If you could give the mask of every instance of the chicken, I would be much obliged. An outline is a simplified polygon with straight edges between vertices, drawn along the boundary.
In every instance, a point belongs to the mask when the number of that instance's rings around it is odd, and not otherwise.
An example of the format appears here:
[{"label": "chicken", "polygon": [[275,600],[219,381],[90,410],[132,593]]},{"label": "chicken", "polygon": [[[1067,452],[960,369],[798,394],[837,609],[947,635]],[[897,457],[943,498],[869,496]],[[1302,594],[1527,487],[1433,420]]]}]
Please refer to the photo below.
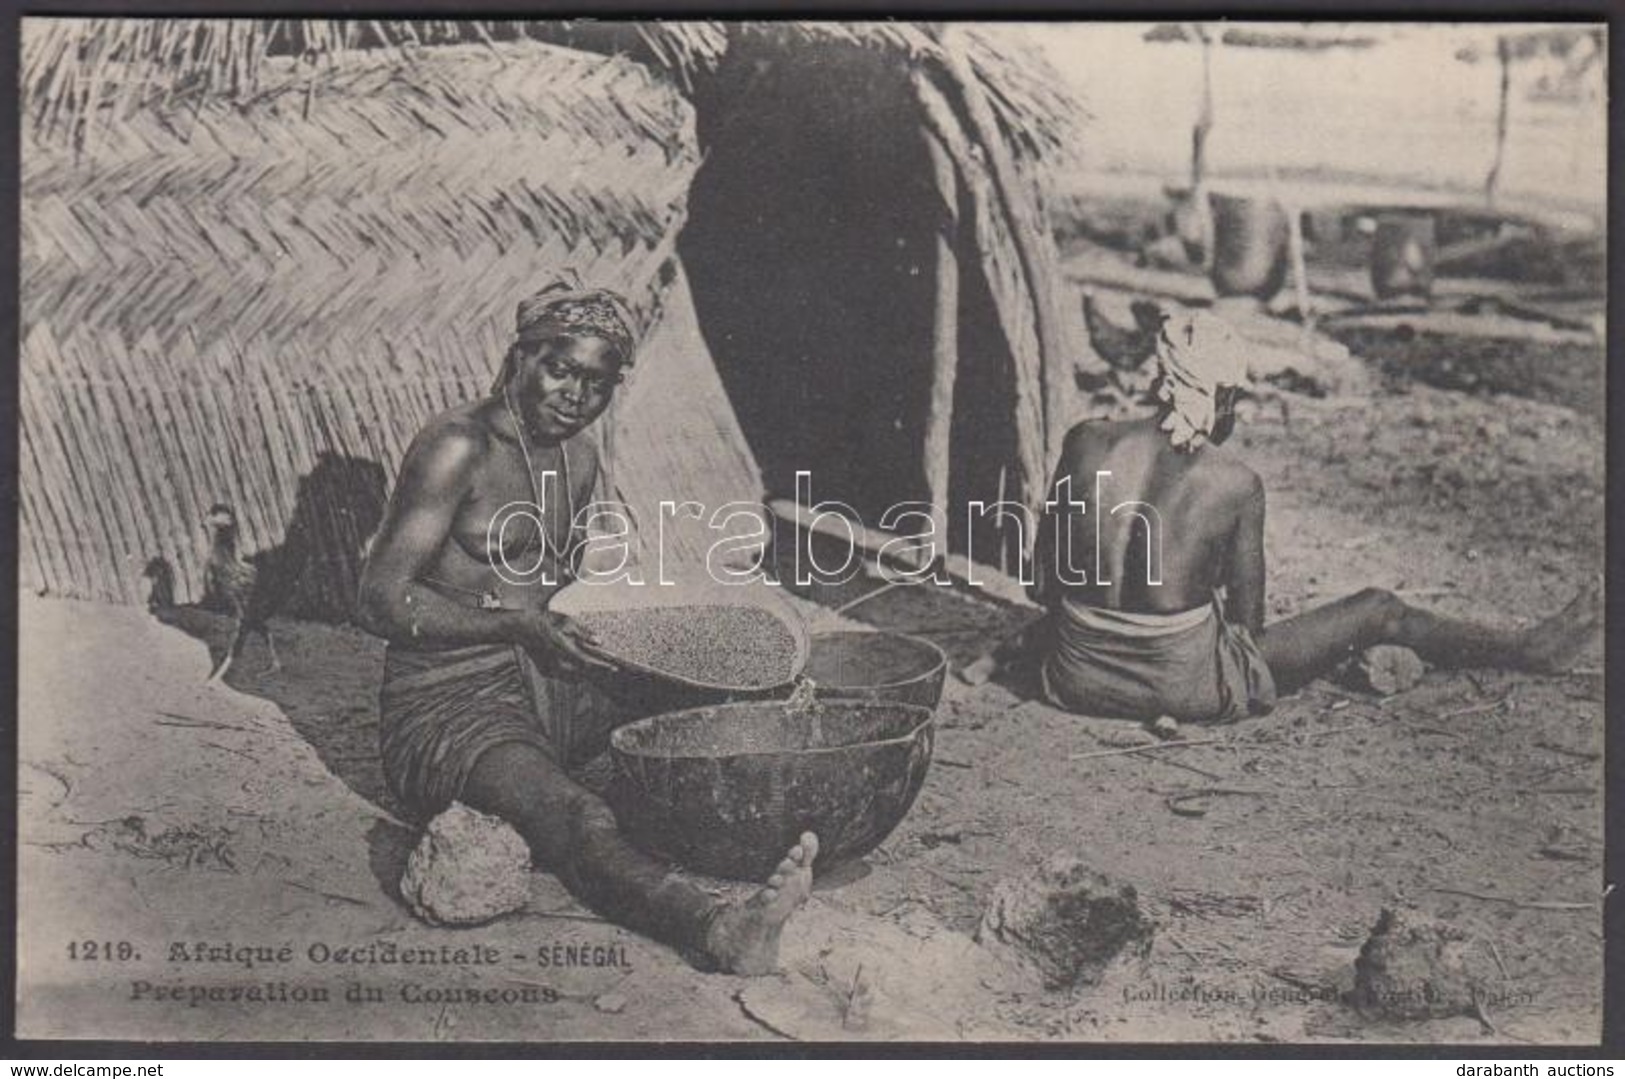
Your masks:
[{"label": "chicken", "polygon": [[210,508],[204,522],[212,540],[205,568],[206,594],[221,602],[233,616],[233,631],[226,651],[208,679],[213,683],[222,679],[235,658],[242,652],[248,633],[255,630],[264,636],[271,656],[267,674],[281,669],[268,621],[291,592],[304,563],[300,546],[286,543],[242,558],[238,552],[239,525],[233,507],[218,502]]},{"label": "chicken", "polygon": [[160,556],[156,556],[148,561],[143,572],[143,577],[151,582],[146,603],[148,612],[158,613],[175,607],[174,575],[173,570],[168,560]]},{"label": "chicken", "polygon": [[1165,316],[1158,305],[1149,300],[1138,300],[1130,304],[1136,327],[1129,329],[1114,324],[1098,309],[1092,294],[1085,292],[1082,300],[1083,314],[1090,341],[1096,352],[1113,368],[1122,371],[1138,370],[1154,353]]}]

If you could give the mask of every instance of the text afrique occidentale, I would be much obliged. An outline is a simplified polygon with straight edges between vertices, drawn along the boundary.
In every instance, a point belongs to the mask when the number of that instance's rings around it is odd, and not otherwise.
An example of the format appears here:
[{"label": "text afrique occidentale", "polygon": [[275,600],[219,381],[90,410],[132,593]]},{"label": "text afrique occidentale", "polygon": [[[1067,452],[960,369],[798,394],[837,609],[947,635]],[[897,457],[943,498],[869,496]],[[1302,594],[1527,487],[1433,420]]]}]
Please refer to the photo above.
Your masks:
[{"label": "text afrique occidentale", "polygon": [[[575,513],[572,534],[582,536],[565,549],[570,561],[582,563],[571,579],[582,584],[677,585],[665,555],[669,524],[686,518],[722,535],[708,546],[703,567],[710,582],[726,585],[781,584],[777,576],[763,564],[772,529],[760,503],[731,501],[708,513],[702,502],[662,500],[656,518],[656,558],[652,576],[633,559],[631,539],[637,517],[624,502],[595,500]],[[1080,517],[1090,517],[1096,533],[1094,583],[1109,584],[1099,560],[1102,552],[1101,533],[1110,517],[1116,527],[1138,522],[1144,533],[1148,585],[1161,585],[1162,520],[1153,504],[1128,499],[1091,516],[1086,500],[1073,497],[1071,477],[1062,477],[1042,508],[1055,531],[1057,563],[1051,568],[1064,587],[1089,585],[1089,571],[1071,564],[1070,536]],[[877,523],[885,537],[874,556],[886,577],[902,582],[952,584],[938,557],[938,532],[945,525],[930,502],[904,501],[887,508]],[[808,509],[801,522],[811,533],[831,536],[843,530],[848,545],[845,559],[833,568],[821,563],[811,544],[795,545],[795,584],[845,584],[863,572],[857,511],[839,501],[812,502],[810,472],[796,472],[796,502]],[[521,525],[531,530],[547,530],[546,505],[554,503],[558,473],[550,471],[541,475],[541,502],[513,501],[498,509],[487,525],[487,542],[492,570],[508,585],[556,587],[560,582],[555,565],[542,550],[528,566],[514,566],[506,552],[508,529]],[[1029,530],[1039,527],[1025,504],[1005,500],[967,502],[966,559],[974,576],[974,524],[987,520],[1014,529],[1024,551]],[[1113,473],[1103,470],[1095,475],[1095,505],[1105,505],[1105,482]],[[1021,585],[1032,585],[1033,566],[1025,561],[1018,572]],[[614,555],[615,564],[605,567],[598,560]]]},{"label": "text afrique occidentale", "polygon": [[511,953],[487,944],[408,946],[390,940],[348,945],[317,941],[296,949],[293,944],[260,945],[199,941],[170,943],[165,956],[170,964],[229,965],[249,969],[289,965],[301,960],[319,966],[376,967],[490,967],[507,963],[511,959],[531,962],[542,967],[631,967],[625,944],[582,941],[545,941],[526,953]]}]

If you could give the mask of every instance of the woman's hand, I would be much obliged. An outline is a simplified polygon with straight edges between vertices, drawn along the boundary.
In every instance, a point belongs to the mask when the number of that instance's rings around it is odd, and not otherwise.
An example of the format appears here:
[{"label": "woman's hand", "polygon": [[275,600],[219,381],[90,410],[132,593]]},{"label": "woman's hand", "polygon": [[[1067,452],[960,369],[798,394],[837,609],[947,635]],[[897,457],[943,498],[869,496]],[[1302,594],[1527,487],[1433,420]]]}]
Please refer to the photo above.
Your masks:
[{"label": "woman's hand", "polygon": [[581,673],[589,670],[612,671],[616,667],[597,651],[598,641],[587,628],[564,615],[544,610],[529,610],[521,612],[521,643],[530,650],[550,656],[565,673]]}]

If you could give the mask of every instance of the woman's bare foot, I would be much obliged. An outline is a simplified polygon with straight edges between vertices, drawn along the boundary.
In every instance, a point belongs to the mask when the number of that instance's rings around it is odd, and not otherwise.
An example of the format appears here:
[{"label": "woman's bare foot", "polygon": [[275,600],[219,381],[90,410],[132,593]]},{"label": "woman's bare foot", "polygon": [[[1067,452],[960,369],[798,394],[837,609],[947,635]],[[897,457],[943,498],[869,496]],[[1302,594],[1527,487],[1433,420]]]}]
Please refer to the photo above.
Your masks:
[{"label": "woman's bare foot", "polygon": [[1600,577],[1589,584],[1561,611],[1528,630],[1523,634],[1522,665],[1527,670],[1545,673],[1559,673],[1570,668],[1601,627],[1604,613],[1603,583]]},{"label": "woman's bare foot", "polygon": [[808,898],[812,884],[812,866],[818,852],[818,839],[812,832],[802,833],[799,844],[791,849],[764,886],[752,897],[721,912],[714,921],[707,936],[706,951],[723,971],[743,975],[771,974],[777,967],[780,932],[788,919]]}]

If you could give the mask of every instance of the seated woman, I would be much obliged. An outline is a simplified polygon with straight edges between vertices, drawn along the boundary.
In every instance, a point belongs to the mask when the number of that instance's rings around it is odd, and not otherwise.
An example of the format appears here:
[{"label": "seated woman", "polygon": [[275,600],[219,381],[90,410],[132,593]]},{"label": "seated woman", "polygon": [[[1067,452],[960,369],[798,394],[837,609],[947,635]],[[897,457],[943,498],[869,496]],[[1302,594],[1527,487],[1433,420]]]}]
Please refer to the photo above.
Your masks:
[{"label": "seated woman", "polygon": [[[516,336],[490,394],[431,419],[411,445],[363,573],[359,610],[364,627],[388,640],[381,698],[381,757],[392,792],[416,815],[427,820],[455,800],[509,822],[525,837],[538,864],[552,871],[583,901],[618,923],[682,949],[703,963],[741,974],[765,973],[776,966],[780,929],[809,893],[818,839],[805,833],[761,889],[742,903],[720,900],[667,864],[629,845],[606,804],[570,776],[570,768],[602,750],[619,716],[612,701],[582,676],[611,671],[584,628],[547,608],[550,596],[579,568],[575,518],[596,488],[598,464],[593,445],[581,433],[603,413],[634,354],[633,321],[618,295],[559,281],[518,305]],[[542,507],[541,521],[516,520],[489,537],[493,516],[512,502]],[[494,567],[504,559],[507,566],[546,566],[556,586],[521,582]]]},{"label": "seated woman", "polygon": [[[1050,611],[1039,646],[1043,692],[1057,706],[1091,715],[1226,722],[1269,711],[1279,691],[1293,691],[1367,647],[1384,643],[1405,646],[1440,667],[1498,667],[1545,672],[1563,670],[1601,626],[1601,588],[1593,583],[1560,613],[1521,633],[1440,617],[1408,605],[1389,592],[1372,588],[1267,627],[1263,626],[1265,491],[1260,477],[1223,445],[1234,427],[1236,390],[1246,379],[1246,366],[1233,331],[1213,315],[1199,312],[1166,320],[1158,341],[1160,412],[1141,420],[1082,423],[1068,433],[1035,549],[1035,595]],[[1075,503],[1098,488],[1110,493],[1089,518]]]}]

